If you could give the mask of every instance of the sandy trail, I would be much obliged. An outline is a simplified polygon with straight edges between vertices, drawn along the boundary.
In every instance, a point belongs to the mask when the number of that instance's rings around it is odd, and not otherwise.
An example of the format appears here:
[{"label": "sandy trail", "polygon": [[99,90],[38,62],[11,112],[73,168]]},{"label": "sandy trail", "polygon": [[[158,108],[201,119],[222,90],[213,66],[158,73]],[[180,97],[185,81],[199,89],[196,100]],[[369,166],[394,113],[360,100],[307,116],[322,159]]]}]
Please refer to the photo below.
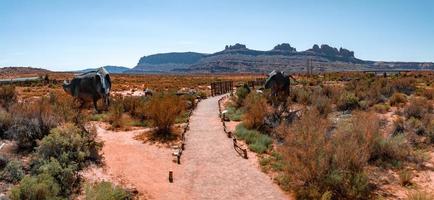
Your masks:
[{"label": "sandy trail", "polygon": [[176,174],[176,164],[170,161],[172,160],[170,148],[160,147],[156,145],[142,142],[134,139],[135,136],[141,134],[144,130],[139,130],[124,132],[118,132],[108,131],[98,126],[97,127],[98,136],[104,143],[102,151],[104,158],[104,172],[113,178],[115,182],[120,182],[126,185],[132,185],[138,190],[141,195],[141,199],[164,199],[166,198],[164,194],[169,190],[168,173],[169,170],[174,170]]},{"label": "sandy trail", "polygon": [[[141,198],[152,199],[241,199],[245,200],[252,199],[288,199],[284,192],[265,174],[261,172],[253,154],[248,160],[241,158],[233,148],[231,140],[226,137],[218,115],[218,97],[212,97],[199,103],[191,118],[190,130],[186,134],[186,148],[181,158],[181,165],[172,162],[171,150],[167,148],[135,140],[134,136],[140,134],[143,130],[120,132],[107,131],[99,126],[97,127],[98,135],[104,142],[103,153],[106,166],[104,171],[124,184],[134,186],[142,194]],[[174,182],[169,184],[168,177],[169,170],[174,170]]]},{"label": "sandy trail", "polygon": [[[178,172],[180,174],[175,174],[175,180],[171,186],[182,189],[178,195],[177,199],[281,199],[289,198],[282,192],[278,186],[273,183],[269,176],[261,172],[257,165],[257,163],[240,157],[233,148],[232,140],[228,139],[224,131],[218,115],[218,99],[222,96],[210,98],[201,102],[193,114],[191,118],[190,130],[187,132],[186,149],[183,154]],[[171,190],[168,197],[171,197],[179,191]]]}]

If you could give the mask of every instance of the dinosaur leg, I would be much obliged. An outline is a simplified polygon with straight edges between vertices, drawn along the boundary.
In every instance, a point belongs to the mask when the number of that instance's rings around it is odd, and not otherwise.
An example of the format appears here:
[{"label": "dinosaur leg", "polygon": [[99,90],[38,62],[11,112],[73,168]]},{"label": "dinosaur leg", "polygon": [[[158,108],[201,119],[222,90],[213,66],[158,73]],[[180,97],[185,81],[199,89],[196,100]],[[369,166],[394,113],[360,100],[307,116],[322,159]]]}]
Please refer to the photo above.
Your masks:
[{"label": "dinosaur leg", "polygon": [[97,99],[95,98],[93,98],[93,101],[94,107],[97,113],[100,113],[99,109],[98,111],[97,103]]}]

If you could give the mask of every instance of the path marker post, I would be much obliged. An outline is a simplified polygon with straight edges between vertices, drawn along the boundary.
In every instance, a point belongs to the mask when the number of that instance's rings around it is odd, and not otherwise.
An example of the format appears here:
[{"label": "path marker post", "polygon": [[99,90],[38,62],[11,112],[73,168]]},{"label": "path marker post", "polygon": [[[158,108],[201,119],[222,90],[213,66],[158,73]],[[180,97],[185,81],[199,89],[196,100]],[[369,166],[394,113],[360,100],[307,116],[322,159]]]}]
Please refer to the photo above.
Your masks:
[{"label": "path marker post", "polygon": [[172,183],[173,183],[173,171],[169,171],[169,182]]}]

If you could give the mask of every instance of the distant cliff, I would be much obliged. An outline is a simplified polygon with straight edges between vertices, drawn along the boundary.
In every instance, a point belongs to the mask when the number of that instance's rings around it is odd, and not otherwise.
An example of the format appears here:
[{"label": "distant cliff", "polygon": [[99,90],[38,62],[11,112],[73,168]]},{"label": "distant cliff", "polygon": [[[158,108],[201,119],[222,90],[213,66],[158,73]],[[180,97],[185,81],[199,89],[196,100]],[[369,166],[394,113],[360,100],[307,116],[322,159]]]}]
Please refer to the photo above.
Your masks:
[{"label": "distant cliff", "polygon": [[191,65],[198,62],[202,58],[206,55],[205,54],[190,52],[183,52],[181,53],[171,53],[157,54],[141,57],[137,65],[137,66],[126,72],[129,73],[152,72],[166,72],[171,71],[174,69],[186,69]]},{"label": "distant cliff", "polygon": [[367,61],[356,58],[353,51],[343,48],[337,48],[324,44],[320,46],[316,44],[310,49],[303,51],[298,51],[288,43],[279,44],[269,51],[264,51],[249,49],[246,45],[237,43],[233,45],[226,45],[223,50],[212,54],[207,54],[190,52],[176,53],[165,53],[145,56],[140,59],[136,67],[125,72],[127,73],[225,73],[250,72],[262,73],[271,71],[275,69],[290,72],[305,71],[306,65],[308,61],[313,65],[315,71],[349,71],[391,69],[434,69],[434,64],[431,62],[424,63],[420,62],[393,62]]}]

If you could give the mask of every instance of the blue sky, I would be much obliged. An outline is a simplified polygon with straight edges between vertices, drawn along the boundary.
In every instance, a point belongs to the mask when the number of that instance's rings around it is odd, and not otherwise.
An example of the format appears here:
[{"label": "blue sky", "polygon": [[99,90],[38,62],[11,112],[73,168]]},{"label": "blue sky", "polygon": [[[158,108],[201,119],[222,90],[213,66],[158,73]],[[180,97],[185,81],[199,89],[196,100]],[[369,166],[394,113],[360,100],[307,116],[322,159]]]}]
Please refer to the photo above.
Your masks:
[{"label": "blue sky", "polygon": [[135,66],[141,56],[164,52],[192,51],[210,53],[222,50],[226,44],[243,43],[252,49],[267,50],[279,43],[287,42],[299,50],[306,50],[314,44],[329,44],[336,47],[343,47],[355,51],[355,56],[362,59],[392,61],[434,61],[434,1],[374,0],[287,1],[281,0],[157,0],[100,0],[0,0],[0,66],[29,66],[40,67],[56,70],[69,70],[106,65],[120,65],[130,67]]}]

